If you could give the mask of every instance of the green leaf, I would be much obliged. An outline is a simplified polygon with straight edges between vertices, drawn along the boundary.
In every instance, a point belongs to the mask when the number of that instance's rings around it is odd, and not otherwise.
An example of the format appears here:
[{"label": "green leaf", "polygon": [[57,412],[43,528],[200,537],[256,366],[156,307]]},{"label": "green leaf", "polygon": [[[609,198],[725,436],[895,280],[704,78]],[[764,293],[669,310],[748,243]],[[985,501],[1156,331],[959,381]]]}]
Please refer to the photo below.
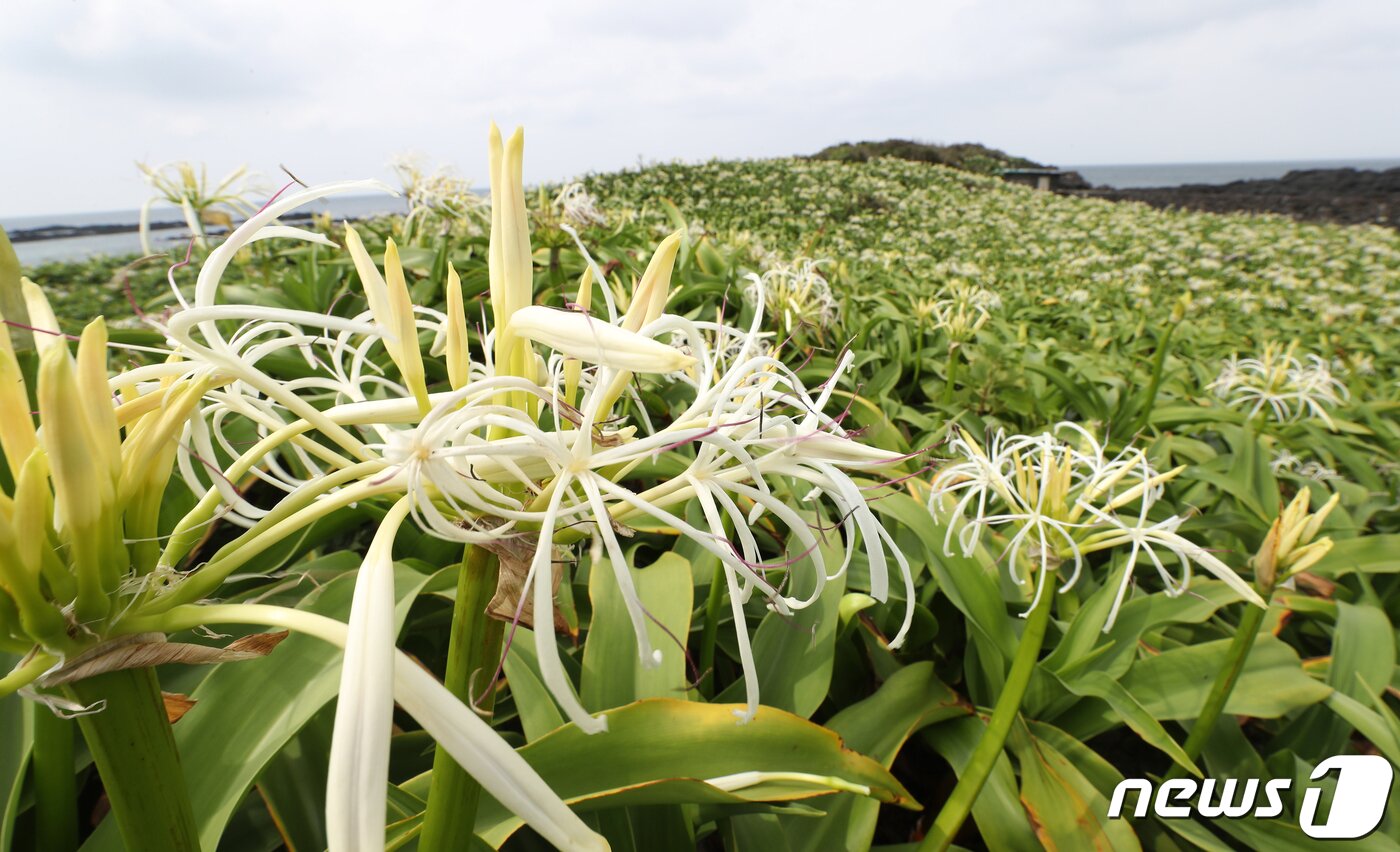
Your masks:
[{"label": "green leaf", "polygon": [[[833,649],[838,629],[838,609],[845,590],[847,573],[827,581],[818,600],[811,605],[790,615],[770,612],[763,618],[753,638],[752,650],[764,705],[788,711],[807,718],[815,712],[827,695],[830,683],[834,656]],[[815,587],[815,571],[803,570],[792,573],[789,594],[801,598],[808,596]],[[745,685],[740,679],[721,692],[715,701],[728,702],[745,700]],[[839,541],[820,544],[828,566],[839,565],[842,558]],[[794,538],[789,547],[800,547]]]},{"label": "green leaf", "polygon": [[[888,769],[909,737],[924,726],[970,714],[971,710],[958,696],[935,676],[932,662],[921,662],[903,668],[885,682],[873,695],[844,709],[827,722],[826,728],[840,736],[844,746],[869,756]],[[873,839],[879,807],[878,802],[848,793],[840,793],[827,805],[827,817],[821,820],[791,819],[785,821],[792,849],[816,852],[838,849],[858,850],[868,848]]]},{"label": "green leaf", "polygon": [[1368,573],[1391,573],[1400,572],[1400,533],[1371,535],[1349,539],[1335,540],[1332,549],[1318,562],[1309,569],[1309,573],[1324,577],[1337,578],[1353,572]]},{"label": "green leaf", "polygon": [[[869,787],[872,798],[910,808],[917,806],[902,785],[874,760],[844,748],[836,734],[793,715],[764,705],[752,721],[740,724],[737,717],[743,706],[649,698],[608,713],[609,731],[591,737],[570,724],[519,751],[550,787],[571,804],[672,781],[696,781],[750,771],[809,773]],[[729,795],[749,801],[795,800],[831,792],[828,788],[788,782],[769,782],[733,791]],[[520,820],[484,796],[477,832],[494,844],[518,828]],[[683,799],[666,793],[654,803],[693,801],[694,787]]]},{"label": "green leaf", "polygon": [[1126,724],[1146,742],[1164,753],[1179,765],[1198,776],[1203,773],[1165,729],[1138,701],[1131,692],[1106,674],[1091,671],[1074,678],[1064,678],[1059,681],[1068,689],[1078,695],[1095,697],[1104,700],[1123,720]]},{"label": "green leaf", "polygon": [[544,684],[535,652],[533,631],[520,626],[516,631],[505,660],[505,673],[514,703],[527,739],[532,742],[564,724],[564,718],[554,699]]},{"label": "green leaf", "polygon": [[273,756],[257,779],[257,790],[274,820],[289,852],[318,852],[326,848],[325,816],[327,772],[334,718],[332,714],[324,710],[311,720],[279,751]]},{"label": "green leaf", "polygon": [[[14,826],[19,811],[20,799],[33,743],[33,733],[30,712],[25,700],[16,692],[0,699],[0,810],[0,849],[11,849]],[[20,659],[16,654],[0,653],[0,665],[8,672]]]},{"label": "green leaf", "polygon": [[1047,742],[1031,736],[1023,728],[1010,739],[1021,769],[1021,798],[1039,838],[1046,849],[1140,850],[1141,846],[1131,826],[1125,821],[1107,819],[1109,801],[1075,766],[1072,762]]},{"label": "green leaf", "polygon": [[[1391,622],[1378,607],[1337,602],[1337,619],[1332,641],[1332,655],[1327,671],[1327,683],[1340,693],[1357,700],[1369,702],[1378,696],[1376,689],[1388,683],[1396,663],[1395,639]],[[1275,738],[1275,748],[1292,748],[1301,755],[1316,759],[1341,752],[1350,736],[1350,725],[1340,716],[1318,706],[1304,714]]]},{"label": "green leaf", "polygon": [[[1158,720],[1194,719],[1198,716],[1218,670],[1225,664],[1229,640],[1220,640],[1174,649],[1138,661],[1119,682]],[[1326,699],[1333,690],[1304,673],[1296,651],[1271,635],[1261,635],[1257,639],[1225,709],[1228,714],[1275,718]]]},{"label": "green leaf", "polygon": [[1390,762],[1400,765],[1400,725],[1395,716],[1383,702],[1377,702],[1374,709],[1367,707],[1355,699],[1337,690],[1326,699],[1326,706],[1375,746]]},{"label": "green leaf", "polygon": [[690,562],[669,551],[644,569],[630,571],[643,607],[650,616],[646,621],[647,637],[653,649],[661,653],[661,663],[651,666],[642,665],[634,630],[612,566],[604,560],[592,565],[589,575],[589,593],[594,611],[583,654],[580,698],[585,707],[596,712],[650,697],[683,697],[688,686],[684,640],[689,635],[693,590]]},{"label": "green leaf", "polygon": [[927,507],[905,494],[896,492],[871,504],[877,513],[895,521],[918,536],[926,551],[929,565],[938,583],[939,588],[968,619],[976,635],[980,635],[994,652],[1009,661],[1015,654],[1016,636],[1010,627],[1006,606],[1001,596],[995,576],[976,557],[964,557],[956,549],[951,556],[944,551],[944,541],[947,525],[931,514]]},{"label": "green leaf", "polygon": [[[873,799],[911,809],[920,808],[906,789],[878,762],[845,748],[837,734],[789,713],[762,705],[752,721],[739,723],[743,705],[708,704],[667,699],[647,699],[608,712],[609,731],[591,736],[569,724],[518,751],[554,791],[579,812],[643,805],[682,804],[749,805],[756,802],[795,801],[832,794],[830,786],[791,780],[770,780],[727,792],[703,781],[750,771],[803,773],[867,787]],[[483,794],[475,833],[497,848],[524,823],[488,795]],[[411,791],[425,789],[429,776],[425,774],[403,785]]]}]

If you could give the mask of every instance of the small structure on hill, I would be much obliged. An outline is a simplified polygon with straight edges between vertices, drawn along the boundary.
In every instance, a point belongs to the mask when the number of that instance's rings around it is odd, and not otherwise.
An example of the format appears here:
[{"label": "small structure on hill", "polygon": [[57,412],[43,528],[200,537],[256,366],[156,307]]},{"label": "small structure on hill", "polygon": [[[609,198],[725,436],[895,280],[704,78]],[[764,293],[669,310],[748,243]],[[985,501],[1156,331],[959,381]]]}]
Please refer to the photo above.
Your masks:
[{"label": "small structure on hill", "polygon": [[1027,185],[1043,191],[1071,188],[1064,185],[1067,177],[1076,173],[1053,168],[1009,168],[1002,170],[1001,175],[1003,179],[1009,182]]}]

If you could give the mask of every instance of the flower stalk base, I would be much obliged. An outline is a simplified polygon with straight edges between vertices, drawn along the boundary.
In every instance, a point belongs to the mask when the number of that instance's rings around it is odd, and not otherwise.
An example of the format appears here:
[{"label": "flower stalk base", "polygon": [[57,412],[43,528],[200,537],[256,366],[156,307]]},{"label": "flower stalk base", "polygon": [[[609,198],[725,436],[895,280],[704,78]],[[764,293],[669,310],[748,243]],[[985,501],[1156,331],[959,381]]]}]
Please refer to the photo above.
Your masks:
[{"label": "flower stalk base", "polygon": [[148,667],[106,673],[64,686],[69,698],[89,706],[105,701],[102,711],[81,716],[77,719],[100,775],[126,848],[146,852],[197,852],[201,847],[176,747],[154,671]]},{"label": "flower stalk base", "polygon": [[[482,547],[468,547],[459,575],[444,684],[453,695],[467,703],[473,701],[473,690],[485,690],[475,705],[488,714],[494,706],[494,692],[487,685],[500,657],[504,623],[487,613],[487,607],[495,592],[498,572],[498,558]],[[425,852],[466,848],[473,833],[481,790],[480,784],[462,769],[443,748],[435,752],[432,779],[419,846]]]}]

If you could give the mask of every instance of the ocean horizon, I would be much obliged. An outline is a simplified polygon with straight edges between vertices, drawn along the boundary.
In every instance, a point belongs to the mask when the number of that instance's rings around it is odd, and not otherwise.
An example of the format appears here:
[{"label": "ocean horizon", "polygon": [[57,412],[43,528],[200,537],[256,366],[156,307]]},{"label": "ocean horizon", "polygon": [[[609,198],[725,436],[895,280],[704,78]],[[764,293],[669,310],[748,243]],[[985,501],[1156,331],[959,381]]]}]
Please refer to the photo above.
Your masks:
[{"label": "ocean horizon", "polygon": [[[1079,172],[1091,184],[1119,189],[1180,186],[1187,184],[1224,184],[1239,180],[1274,179],[1294,170],[1352,168],[1363,170],[1381,170],[1400,167],[1400,157],[1384,158],[1218,162],[1066,165],[1060,168]],[[71,261],[99,255],[122,255],[138,253],[141,249],[138,235],[135,231],[33,240],[14,244],[20,263],[26,266],[55,261]],[[0,216],[0,225],[9,233],[47,227],[109,225],[135,226],[139,219],[138,208],[124,210],[20,216]],[[321,200],[305,207],[308,212],[328,212],[337,217],[359,218],[404,211],[404,200],[390,196],[342,196]],[[167,247],[183,243],[189,238],[183,227],[152,231],[152,241]],[[178,208],[157,206],[151,212],[151,223],[182,222]]]},{"label": "ocean horizon", "polygon": [[1240,180],[1278,179],[1291,171],[1350,168],[1378,171],[1400,167],[1400,157],[1382,158],[1220,162],[1068,165],[1060,167],[1078,172],[1092,184],[1116,189],[1170,187],[1191,184],[1225,184]]}]

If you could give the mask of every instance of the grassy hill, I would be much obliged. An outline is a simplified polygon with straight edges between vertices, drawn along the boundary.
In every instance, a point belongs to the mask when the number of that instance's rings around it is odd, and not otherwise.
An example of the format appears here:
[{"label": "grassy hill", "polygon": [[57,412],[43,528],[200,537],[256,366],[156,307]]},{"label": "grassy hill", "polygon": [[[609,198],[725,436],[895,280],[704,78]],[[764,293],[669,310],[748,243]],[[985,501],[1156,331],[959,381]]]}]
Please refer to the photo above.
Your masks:
[{"label": "grassy hill", "polygon": [[1005,168],[1032,168],[1043,167],[1039,163],[976,143],[937,144],[898,139],[880,141],[865,141],[853,143],[841,143],[826,147],[810,157],[814,159],[853,163],[862,163],[882,157],[891,157],[913,161],[941,165],[982,174],[997,174]]}]

